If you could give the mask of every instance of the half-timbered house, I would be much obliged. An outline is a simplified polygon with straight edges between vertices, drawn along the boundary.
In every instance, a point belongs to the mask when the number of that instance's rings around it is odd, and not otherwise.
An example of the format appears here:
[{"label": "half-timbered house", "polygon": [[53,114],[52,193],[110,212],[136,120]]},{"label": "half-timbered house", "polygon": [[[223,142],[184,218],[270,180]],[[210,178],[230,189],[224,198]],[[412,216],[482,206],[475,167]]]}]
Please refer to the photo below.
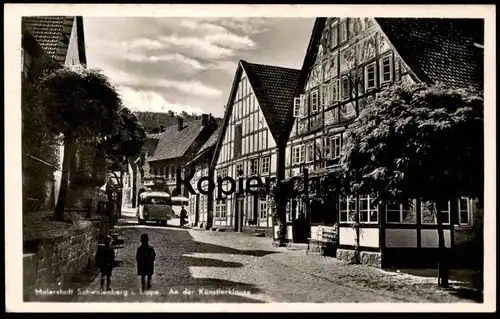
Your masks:
[{"label": "half-timbered house", "polygon": [[293,97],[296,93],[299,74],[299,70],[267,65],[255,64],[241,60],[236,71],[214,157],[211,165],[214,170],[214,178],[230,176],[235,180],[244,180],[243,189],[240,189],[240,182],[236,186],[236,193],[227,196],[223,194],[219,197],[215,192],[213,207],[214,214],[213,223],[214,227],[229,227],[239,231],[250,228],[257,228],[271,232],[273,222],[265,192],[258,194],[250,194],[246,192],[246,183],[257,185],[259,179],[263,184],[276,177],[279,170],[284,171],[284,150],[293,119],[292,112]]},{"label": "half-timbered house", "polygon": [[[375,94],[385,86],[400,81],[412,83],[422,81],[430,83],[441,82],[455,87],[482,86],[482,45],[479,34],[472,34],[480,22],[448,19],[389,19],[367,18],[318,18],[315,23],[301,73],[299,88],[300,94],[295,96],[294,111],[295,120],[286,149],[286,177],[300,176],[306,167],[310,177],[327,171],[340,169],[339,160],[342,150],[343,135],[346,129],[355,124],[358,115],[365,105],[367,96]],[[341,198],[321,207],[310,207],[309,214],[306,219],[310,224],[310,238],[315,238],[326,228],[337,225],[339,245],[337,256],[342,259],[350,259],[357,244],[352,211],[358,215],[361,226],[359,240],[362,261],[378,265],[391,263],[397,260],[433,260],[428,258],[419,258],[424,254],[435,254],[438,243],[436,220],[424,202],[417,199],[411,209],[400,205],[376,206],[369,194],[355,198]],[[478,210],[473,200],[457,199],[448,203],[445,239],[447,248],[470,240],[469,231]],[[291,199],[287,211],[290,228],[297,216],[307,214],[305,204]]]}]

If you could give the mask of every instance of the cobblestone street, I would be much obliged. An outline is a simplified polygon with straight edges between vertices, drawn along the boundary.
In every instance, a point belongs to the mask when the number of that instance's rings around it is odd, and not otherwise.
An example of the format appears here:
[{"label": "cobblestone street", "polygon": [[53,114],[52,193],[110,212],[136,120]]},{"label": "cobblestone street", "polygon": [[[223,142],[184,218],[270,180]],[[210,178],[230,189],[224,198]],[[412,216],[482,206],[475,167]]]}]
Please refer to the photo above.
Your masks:
[{"label": "cobblestone street", "polygon": [[[95,278],[89,286],[81,288],[70,301],[77,302],[99,301],[104,302],[242,302],[250,303],[261,302],[473,302],[453,295],[448,291],[437,289],[434,278],[426,278],[390,273],[374,268],[362,265],[347,265],[333,258],[325,258],[317,254],[306,255],[306,251],[272,247],[272,239],[250,236],[246,234],[227,232],[217,232],[179,228],[175,225],[164,227],[153,225],[139,225],[132,218],[125,218],[117,229],[125,241],[124,248],[118,249],[116,258],[119,264],[113,271],[110,295],[95,295],[99,290],[99,278]],[[150,244],[155,248],[157,256],[152,286],[147,295],[140,293],[140,279],[136,274],[135,254],[141,233],[147,233],[150,237]]]}]

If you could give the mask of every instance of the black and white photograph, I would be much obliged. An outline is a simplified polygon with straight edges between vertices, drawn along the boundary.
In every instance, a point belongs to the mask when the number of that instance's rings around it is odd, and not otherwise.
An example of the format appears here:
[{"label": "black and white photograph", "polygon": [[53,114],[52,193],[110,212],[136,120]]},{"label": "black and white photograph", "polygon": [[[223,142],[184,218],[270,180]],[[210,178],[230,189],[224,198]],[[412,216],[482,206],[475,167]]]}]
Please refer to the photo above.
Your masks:
[{"label": "black and white photograph", "polygon": [[496,281],[495,75],[495,6],[349,6],[209,5],[55,5],[5,5],[6,146],[5,150],[6,279],[7,311],[158,311],[263,311],[341,311],[410,311],[471,309],[475,312],[495,311]]}]

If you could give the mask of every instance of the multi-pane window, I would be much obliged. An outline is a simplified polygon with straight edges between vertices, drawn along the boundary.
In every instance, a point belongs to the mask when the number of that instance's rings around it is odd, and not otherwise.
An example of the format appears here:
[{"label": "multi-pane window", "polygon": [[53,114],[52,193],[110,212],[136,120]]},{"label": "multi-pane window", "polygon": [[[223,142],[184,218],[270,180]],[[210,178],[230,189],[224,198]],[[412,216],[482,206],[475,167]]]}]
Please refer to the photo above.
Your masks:
[{"label": "multi-pane window", "polygon": [[330,103],[336,103],[339,99],[339,90],[338,85],[339,87],[339,83],[338,79],[335,79],[331,81],[328,86],[329,90],[329,95]]},{"label": "multi-pane window", "polygon": [[340,222],[353,222],[355,221],[354,216],[356,212],[356,202],[355,198],[349,196],[346,198],[341,198],[340,201]]},{"label": "multi-pane window", "polygon": [[328,84],[322,85],[321,88],[321,94],[322,98],[321,98],[323,109],[326,109],[330,104],[331,103],[330,98],[330,88],[329,90],[330,85],[329,82]]},{"label": "multi-pane window", "polygon": [[292,148],[292,165],[297,164],[304,162],[305,156],[305,149],[304,145],[297,145]]},{"label": "multi-pane window", "polygon": [[341,98],[344,100],[349,98],[350,92],[350,88],[349,79],[347,75],[344,75],[341,80]]},{"label": "multi-pane window", "polygon": [[389,55],[384,57],[380,60],[380,80],[382,84],[387,83],[392,81],[392,57],[393,56]]},{"label": "multi-pane window", "polygon": [[259,159],[251,159],[250,162],[250,174],[253,175],[257,174],[258,173],[259,163]]},{"label": "multi-pane window", "polygon": [[226,199],[216,200],[215,215],[215,217],[218,218],[222,218],[226,217],[227,211],[227,201]]},{"label": "multi-pane window", "polygon": [[402,204],[400,203],[391,203],[386,205],[386,219],[387,223],[395,223],[412,224],[416,224],[416,202],[414,199],[411,204],[407,203]]},{"label": "multi-pane window", "polygon": [[294,117],[299,117],[300,115],[302,103],[302,101],[301,97],[298,97],[294,98],[294,106],[293,113]]},{"label": "multi-pane window", "polygon": [[330,35],[331,35],[331,39],[330,41],[331,47],[332,49],[336,47],[338,44],[338,30],[337,26],[333,27],[332,27]]},{"label": "multi-pane window", "polygon": [[332,158],[338,158],[341,156],[342,140],[341,136],[340,134],[333,137],[332,138]]},{"label": "multi-pane window", "polygon": [[471,208],[471,204],[469,199],[465,198],[461,198],[458,200],[459,224],[462,225],[466,225],[470,224]]},{"label": "multi-pane window", "polygon": [[374,198],[369,196],[360,196],[359,201],[360,201],[359,206],[360,204],[359,213],[359,221],[362,223],[377,223],[378,221],[378,206],[374,204]]},{"label": "multi-pane window", "polygon": [[261,160],[261,173],[265,174],[269,173],[270,169],[270,158],[268,155],[267,157],[263,157]]},{"label": "multi-pane window", "polygon": [[340,134],[337,135],[332,137],[324,137],[323,140],[323,155],[325,158],[329,158],[334,159],[341,157],[342,139]]},{"label": "multi-pane window", "polygon": [[307,144],[306,149],[306,162],[310,162],[314,161],[315,157],[315,142],[311,142]]},{"label": "multi-pane window", "polygon": [[347,40],[347,20],[346,20],[342,22],[339,27],[339,40],[340,44],[341,44]]},{"label": "multi-pane window", "polygon": [[265,200],[261,200],[260,203],[260,219],[266,219],[267,217],[267,201]]},{"label": "multi-pane window", "polygon": [[[421,204],[421,223],[424,224],[436,224],[437,222],[436,218],[435,209],[432,208],[431,203],[422,201]],[[450,218],[450,204],[448,201],[444,207],[441,207],[441,211],[443,218],[443,224],[449,224]]]},{"label": "multi-pane window", "polygon": [[315,113],[316,112],[318,111],[318,103],[319,105],[318,96],[318,90],[316,89],[311,92],[311,112]]},{"label": "multi-pane window", "polygon": [[368,90],[372,89],[376,87],[376,76],[375,78],[376,72],[375,63],[369,63],[365,68],[365,80],[366,90]]},{"label": "multi-pane window", "polygon": [[244,170],[243,163],[240,163],[236,164],[236,176],[244,175]]}]

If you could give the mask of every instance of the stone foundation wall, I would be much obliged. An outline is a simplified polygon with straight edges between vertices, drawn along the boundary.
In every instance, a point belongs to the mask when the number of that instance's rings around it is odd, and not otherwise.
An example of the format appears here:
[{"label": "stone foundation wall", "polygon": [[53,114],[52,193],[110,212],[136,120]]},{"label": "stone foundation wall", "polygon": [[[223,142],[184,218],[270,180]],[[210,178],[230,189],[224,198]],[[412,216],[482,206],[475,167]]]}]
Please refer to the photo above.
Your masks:
[{"label": "stone foundation wall", "polygon": [[[58,289],[74,277],[93,267],[94,259],[97,248],[99,232],[99,228],[97,224],[86,221],[80,225],[79,229],[74,229],[63,236],[49,240],[42,240],[38,243],[37,252],[24,254],[23,263],[24,282],[23,284],[25,301],[29,301],[34,299],[36,289],[46,289],[53,290]],[[40,300],[39,295],[35,300]]]},{"label": "stone foundation wall", "polygon": [[[380,252],[372,252],[360,251],[360,260],[361,264],[364,264],[376,267],[382,267],[382,257]],[[356,261],[355,251],[348,249],[337,249],[336,256],[337,259],[351,263],[355,263]]]}]

